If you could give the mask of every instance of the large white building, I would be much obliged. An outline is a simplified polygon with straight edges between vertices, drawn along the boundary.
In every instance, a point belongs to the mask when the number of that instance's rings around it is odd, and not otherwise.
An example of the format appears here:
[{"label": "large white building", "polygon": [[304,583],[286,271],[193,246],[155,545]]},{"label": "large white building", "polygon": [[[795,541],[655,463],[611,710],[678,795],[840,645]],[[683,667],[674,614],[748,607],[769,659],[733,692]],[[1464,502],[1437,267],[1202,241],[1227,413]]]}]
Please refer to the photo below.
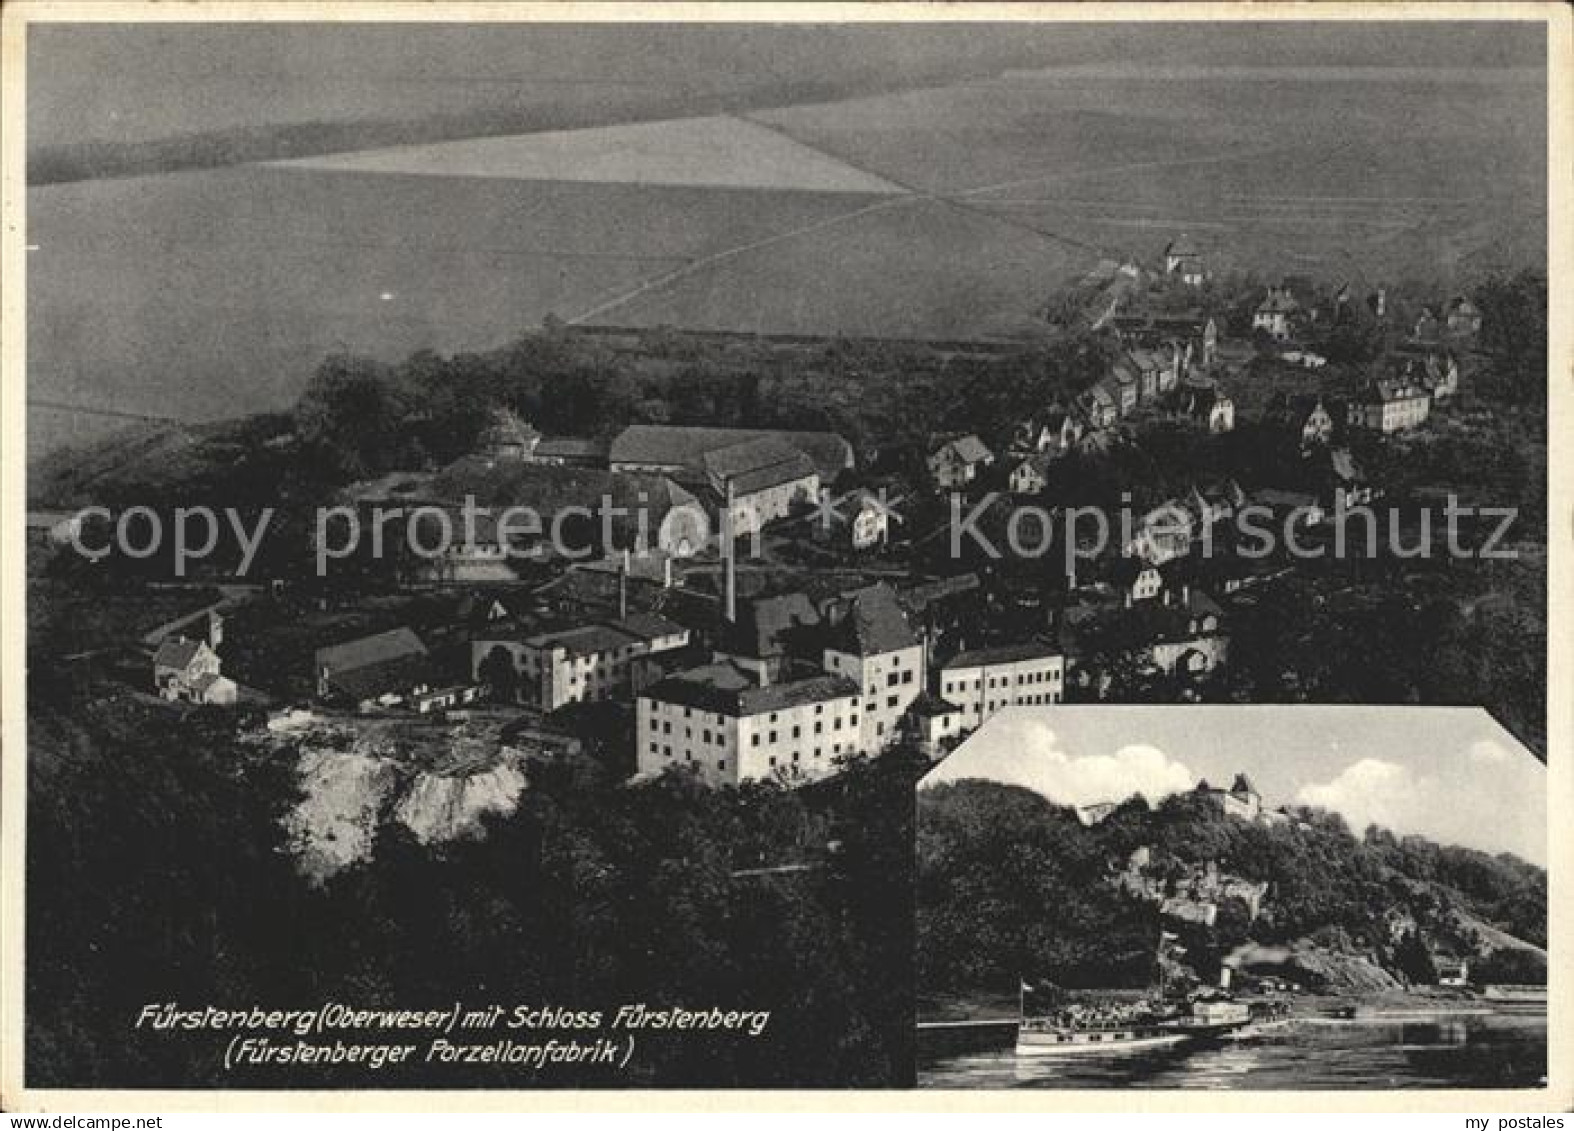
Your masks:
[{"label": "large white building", "polygon": [[634,691],[632,675],[637,660],[682,648],[690,642],[689,630],[655,614],[633,614],[621,620],[535,634],[521,639],[499,636],[480,637],[471,642],[472,673],[478,682],[484,678],[483,666],[491,656],[508,655],[518,672],[521,698],[549,712],[571,703],[626,698]]},{"label": "large white building", "polygon": [[774,777],[814,779],[835,772],[840,757],[862,752],[859,686],[843,675],[823,674],[760,684],[757,673],[725,660],[666,677],[638,696],[636,726],[639,773],[658,773],[672,766],[693,767],[709,784],[728,785]]},{"label": "large white building", "polygon": [[892,588],[883,583],[853,592],[830,606],[831,636],[822,656],[826,672],[847,677],[862,690],[862,749],[873,752],[882,749],[897,739],[902,718],[926,685],[925,648],[909,624]]},{"label": "large white building", "polygon": [[818,502],[822,482],[819,470],[808,455],[777,437],[768,436],[706,453],[702,461],[709,484],[719,500],[730,500],[731,531],[736,536],[751,534],[770,522],[790,516],[796,509]]},{"label": "large white building", "polygon": [[1011,706],[1061,703],[1065,687],[1065,656],[1057,646],[1039,641],[961,652],[941,666],[938,682],[939,692],[946,702],[961,709],[961,727],[974,728],[1000,709]]}]

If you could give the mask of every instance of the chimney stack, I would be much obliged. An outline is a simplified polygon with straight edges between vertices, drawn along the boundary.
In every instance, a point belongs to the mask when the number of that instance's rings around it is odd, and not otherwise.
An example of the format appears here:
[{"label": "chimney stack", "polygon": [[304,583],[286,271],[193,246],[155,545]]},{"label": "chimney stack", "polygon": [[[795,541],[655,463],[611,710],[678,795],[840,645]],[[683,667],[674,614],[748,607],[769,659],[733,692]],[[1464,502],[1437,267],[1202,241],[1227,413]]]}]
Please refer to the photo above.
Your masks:
[{"label": "chimney stack", "polygon": [[725,609],[725,618],[728,623],[736,623],[736,593],[735,550],[733,540],[733,522],[734,490],[732,478],[726,480],[725,505],[721,532],[724,563]]},{"label": "chimney stack", "polygon": [[619,620],[625,620],[628,615],[628,577],[630,566],[630,550],[624,549],[619,571]]}]

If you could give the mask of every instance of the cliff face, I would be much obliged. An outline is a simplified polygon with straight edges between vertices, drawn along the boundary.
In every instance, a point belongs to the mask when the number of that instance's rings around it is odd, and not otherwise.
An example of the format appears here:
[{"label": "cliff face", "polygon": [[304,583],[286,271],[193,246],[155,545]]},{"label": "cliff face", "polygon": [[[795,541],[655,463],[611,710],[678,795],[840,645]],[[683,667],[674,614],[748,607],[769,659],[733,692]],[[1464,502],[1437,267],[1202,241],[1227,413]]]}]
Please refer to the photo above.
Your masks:
[{"label": "cliff face", "polygon": [[1403,984],[1386,970],[1364,956],[1334,952],[1307,945],[1299,945],[1292,950],[1287,965],[1290,970],[1302,972],[1311,977],[1303,979],[1330,991],[1376,992],[1403,989]]},{"label": "cliff face", "polygon": [[526,786],[521,754],[505,748],[484,764],[470,757],[458,772],[419,771],[387,755],[358,746],[347,751],[303,746],[298,764],[303,799],[284,819],[284,828],[299,871],[317,883],[374,856],[379,833],[391,823],[403,825],[422,845],[433,845],[483,834],[483,817],[513,813]]}]

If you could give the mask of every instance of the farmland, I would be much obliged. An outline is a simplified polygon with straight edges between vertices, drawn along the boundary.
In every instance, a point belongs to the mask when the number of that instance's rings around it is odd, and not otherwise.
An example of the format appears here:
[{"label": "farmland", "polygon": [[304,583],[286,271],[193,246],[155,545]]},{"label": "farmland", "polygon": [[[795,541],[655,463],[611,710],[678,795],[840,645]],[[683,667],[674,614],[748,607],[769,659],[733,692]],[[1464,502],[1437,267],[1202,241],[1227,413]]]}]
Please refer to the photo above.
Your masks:
[{"label": "farmland", "polygon": [[[36,186],[29,190],[30,390],[34,398],[202,420],[289,404],[325,353],[346,349],[382,356],[487,348],[553,315],[568,321],[811,334],[1001,338],[1029,333],[1045,296],[1103,254],[1151,254],[1181,231],[1201,241],[1215,271],[1301,272],[1366,281],[1415,275],[1449,286],[1496,266],[1541,265],[1546,230],[1539,77],[1517,69],[1215,68],[1168,71],[1116,66],[1004,71],[910,90],[682,118],[443,142],[144,177]],[[105,424],[41,409],[30,414],[35,452]]]}]

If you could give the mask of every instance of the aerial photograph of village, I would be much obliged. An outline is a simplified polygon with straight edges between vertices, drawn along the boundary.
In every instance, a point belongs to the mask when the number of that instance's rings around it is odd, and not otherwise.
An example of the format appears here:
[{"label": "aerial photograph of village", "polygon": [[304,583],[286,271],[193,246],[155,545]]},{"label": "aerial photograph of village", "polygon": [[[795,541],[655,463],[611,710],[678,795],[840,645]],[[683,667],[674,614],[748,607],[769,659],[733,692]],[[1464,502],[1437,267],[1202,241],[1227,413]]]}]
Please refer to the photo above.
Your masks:
[{"label": "aerial photograph of village", "polygon": [[[1260,21],[1146,24],[41,24],[27,27],[27,1086],[43,1088],[1544,1087],[1547,1070],[1547,32],[1544,23]],[[182,1010],[454,1011],[466,1021],[440,1041],[370,1019],[305,1034],[173,1023]]]}]

